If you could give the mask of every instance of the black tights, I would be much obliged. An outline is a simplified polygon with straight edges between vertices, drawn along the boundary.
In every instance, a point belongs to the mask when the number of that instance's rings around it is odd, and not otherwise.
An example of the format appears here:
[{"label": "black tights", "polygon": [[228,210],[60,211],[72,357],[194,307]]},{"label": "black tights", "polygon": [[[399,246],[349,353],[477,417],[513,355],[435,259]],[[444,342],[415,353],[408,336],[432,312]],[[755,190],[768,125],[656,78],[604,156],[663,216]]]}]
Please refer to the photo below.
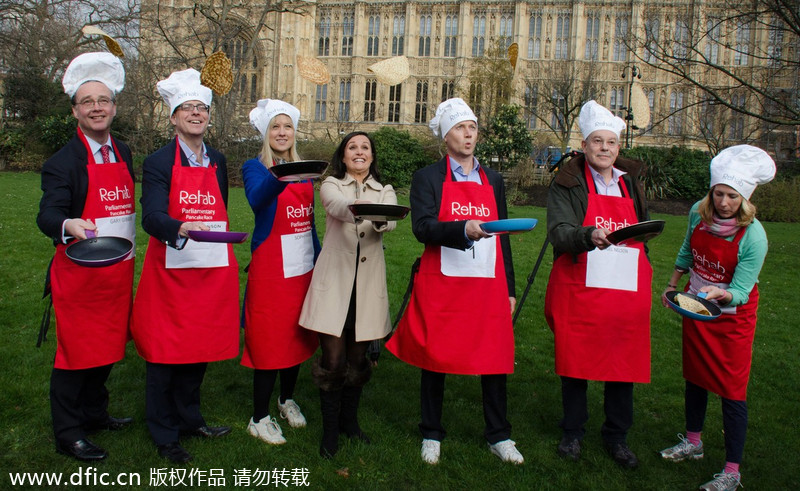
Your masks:
[{"label": "black tights", "polygon": [[294,366],[282,369],[266,370],[255,369],[253,380],[253,398],[254,406],[253,419],[256,423],[268,415],[269,402],[271,397],[278,374],[280,374],[280,378],[281,384],[279,402],[283,403],[288,399],[292,399],[293,394],[300,369],[300,364]]},{"label": "black tights", "polygon": [[326,370],[334,371],[342,369],[348,364],[357,369],[362,369],[367,362],[365,355],[371,341],[365,341],[359,342],[355,341],[355,333],[354,329],[344,329],[341,337],[334,336],[320,333],[319,336],[322,354],[321,359],[321,366]]}]

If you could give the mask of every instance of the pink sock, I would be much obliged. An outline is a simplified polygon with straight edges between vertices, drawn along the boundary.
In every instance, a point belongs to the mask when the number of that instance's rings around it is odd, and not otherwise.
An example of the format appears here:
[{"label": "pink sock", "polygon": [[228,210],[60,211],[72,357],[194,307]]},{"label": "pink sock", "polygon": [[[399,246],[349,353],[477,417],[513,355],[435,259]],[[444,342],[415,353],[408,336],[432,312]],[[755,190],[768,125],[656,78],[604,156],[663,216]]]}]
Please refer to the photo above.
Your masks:
[{"label": "pink sock", "polygon": [[739,473],[739,463],[726,462],[724,470],[725,473]]},{"label": "pink sock", "polygon": [[701,441],[701,432],[697,432],[687,431],[686,436],[686,437],[692,444],[696,446],[700,445]]}]

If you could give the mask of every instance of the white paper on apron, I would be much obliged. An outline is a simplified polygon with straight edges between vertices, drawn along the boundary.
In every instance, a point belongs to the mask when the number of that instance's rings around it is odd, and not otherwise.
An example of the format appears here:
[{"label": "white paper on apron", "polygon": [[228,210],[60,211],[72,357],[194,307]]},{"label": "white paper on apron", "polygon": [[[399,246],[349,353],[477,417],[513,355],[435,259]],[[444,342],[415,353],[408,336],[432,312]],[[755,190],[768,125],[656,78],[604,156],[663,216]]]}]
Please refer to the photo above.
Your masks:
[{"label": "white paper on apron", "polygon": [[131,241],[134,245],[130,253],[125,260],[132,259],[135,255],[136,212],[129,214],[111,217],[97,218],[94,222],[97,228],[97,236],[104,236],[122,237]]},{"label": "white paper on apron", "polygon": [[586,281],[586,287],[602,288],[629,291],[638,291],[638,259],[640,250],[636,248],[610,246],[604,250],[595,249],[587,253]]},{"label": "white paper on apron", "polygon": [[[166,247],[165,264],[165,268],[170,269],[208,268],[228,266],[228,243],[199,242],[189,239],[182,250],[177,250],[171,247]],[[226,221],[217,221],[215,222],[203,222],[209,227],[211,231],[226,231]]]},{"label": "white paper on apron", "polygon": [[286,234],[281,236],[281,248],[283,263],[284,278],[289,278],[302,275],[313,269],[314,252],[311,231],[309,230],[304,232],[292,234]]},{"label": "white paper on apron", "polygon": [[457,249],[441,246],[441,273],[446,276],[455,277],[464,277],[495,278],[496,251],[497,237],[492,237],[487,239],[482,239],[474,242],[472,248],[462,251]]},{"label": "white paper on apron", "polygon": [[[717,283],[709,281],[697,274],[694,270],[690,270],[690,277],[688,293],[697,295],[702,287],[707,286],[715,286],[725,290],[729,287],[729,283]],[[736,314],[736,306],[720,306],[716,300],[709,300],[719,306],[722,313],[727,314]]]}]

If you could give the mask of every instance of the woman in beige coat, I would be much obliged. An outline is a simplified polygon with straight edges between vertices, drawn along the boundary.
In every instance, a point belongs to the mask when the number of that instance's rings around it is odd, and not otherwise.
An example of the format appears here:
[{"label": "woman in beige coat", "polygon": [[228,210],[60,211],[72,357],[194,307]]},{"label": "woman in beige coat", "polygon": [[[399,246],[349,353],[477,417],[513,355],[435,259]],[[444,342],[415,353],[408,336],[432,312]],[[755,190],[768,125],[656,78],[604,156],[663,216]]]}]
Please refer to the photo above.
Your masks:
[{"label": "woman in beige coat", "polygon": [[375,222],[355,219],[348,206],[357,203],[397,204],[395,191],[390,185],[384,186],[379,181],[377,154],[372,140],[365,132],[354,132],[344,137],[332,159],[332,175],[321,184],[320,197],[326,212],[326,231],[321,252],[317,261],[299,321],[301,326],[319,333],[322,356],[312,364],[313,381],[320,389],[323,429],[320,454],[328,459],[337,452],[339,431],[368,443],[369,439],[361,430],[357,420],[357,410],[363,386],[371,377],[371,366],[365,356],[370,341],[385,337],[390,331],[389,309],[382,241],[382,234],[395,228],[396,222]]}]

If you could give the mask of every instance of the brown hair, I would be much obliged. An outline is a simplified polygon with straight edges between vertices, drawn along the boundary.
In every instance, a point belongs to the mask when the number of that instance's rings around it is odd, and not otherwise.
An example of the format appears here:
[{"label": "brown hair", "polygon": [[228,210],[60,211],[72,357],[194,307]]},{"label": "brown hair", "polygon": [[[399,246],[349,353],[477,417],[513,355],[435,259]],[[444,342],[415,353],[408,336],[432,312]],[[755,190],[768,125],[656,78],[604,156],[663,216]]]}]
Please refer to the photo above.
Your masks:
[{"label": "brown hair", "polygon": [[[738,226],[745,227],[752,223],[756,214],[756,207],[747,199],[742,196],[742,202],[735,216]],[[709,225],[713,223],[713,217],[715,210],[713,202],[713,193],[714,187],[711,187],[708,192],[700,202],[698,206],[698,211],[702,221]]]}]

